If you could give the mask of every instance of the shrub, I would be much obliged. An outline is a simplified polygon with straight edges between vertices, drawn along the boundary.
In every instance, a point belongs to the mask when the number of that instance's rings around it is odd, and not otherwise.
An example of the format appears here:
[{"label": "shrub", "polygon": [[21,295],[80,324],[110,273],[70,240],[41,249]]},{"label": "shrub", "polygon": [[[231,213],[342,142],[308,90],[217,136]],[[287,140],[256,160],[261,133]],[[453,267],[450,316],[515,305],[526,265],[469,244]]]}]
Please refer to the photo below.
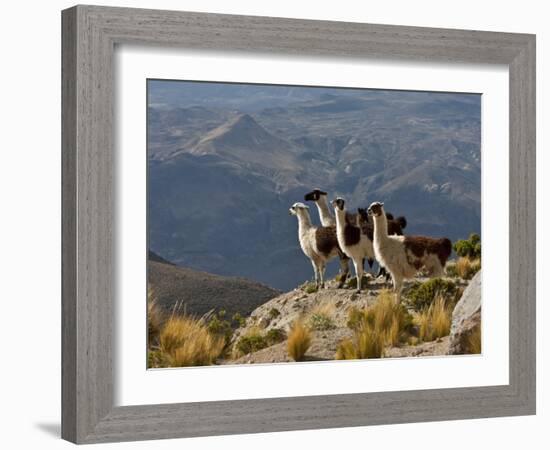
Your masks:
[{"label": "shrub", "polygon": [[[340,282],[341,282],[343,277],[343,273],[339,273],[335,276],[334,280],[339,283]],[[347,275],[346,276],[347,278]]]},{"label": "shrub", "polygon": [[268,317],[269,315],[270,319],[274,319],[280,316],[281,315],[280,311],[276,308],[271,308],[269,312],[268,313]]},{"label": "shrub", "polygon": [[481,259],[476,259],[472,260],[466,257],[460,257],[456,264],[456,269],[457,275],[464,279],[471,279],[481,268]]},{"label": "shrub", "polygon": [[467,240],[457,240],[453,246],[454,250],[458,256],[465,257],[472,259],[481,259],[481,246],[480,237],[478,234],[472,233]]},{"label": "shrub", "polygon": [[307,282],[309,283],[306,283],[301,287],[303,291],[309,294],[317,292],[318,289],[316,284],[312,282]]},{"label": "shrub", "polygon": [[[225,317],[225,313],[222,309],[217,315],[213,315],[209,320],[207,325],[208,331],[214,335],[222,337],[224,339],[225,345],[228,345],[231,340],[233,333],[233,329],[231,324],[229,321],[222,319]],[[223,314],[219,314],[223,312]]]},{"label": "shrub", "polygon": [[421,311],[417,318],[417,322],[419,327],[419,336],[422,341],[431,341],[446,336],[450,333],[452,309],[447,305],[445,299],[440,296],[428,307]]},{"label": "shrub", "polygon": [[187,316],[178,316],[172,315],[165,323],[159,335],[159,350],[163,353],[162,358],[168,366],[175,367],[209,365],[214,363],[216,359],[220,356],[226,343],[222,337],[215,336],[209,332],[207,327],[202,320],[198,320]]},{"label": "shrub", "polygon": [[286,334],[283,329],[279,328],[273,328],[268,331],[266,335],[266,338],[269,346],[274,345],[283,341],[286,339]]},{"label": "shrub", "polygon": [[246,325],[246,319],[238,312],[233,315],[232,320],[235,325],[236,328],[243,327]]},{"label": "shrub", "polygon": [[313,330],[322,331],[333,329],[335,328],[334,322],[331,318],[321,314],[311,314],[309,321],[309,325]]},{"label": "shrub", "polygon": [[451,303],[456,303],[460,297],[461,293],[460,290],[452,280],[447,280],[440,278],[433,278],[423,283],[416,281],[408,291],[406,295],[409,303],[411,304],[416,311],[420,311],[432,304],[436,298],[440,296],[445,298]]},{"label": "shrub", "polygon": [[297,319],[294,323],[290,331],[287,343],[287,348],[289,356],[296,361],[303,361],[305,355],[311,344],[311,332],[301,319]]},{"label": "shrub", "polygon": [[329,302],[327,302],[315,307],[311,312],[309,319],[309,326],[314,330],[322,331],[331,329],[335,328],[335,325],[332,317],[333,317],[335,310],[335,305]]},{"label": "shrub", "polygon": [[445,269],[445,273],[448,277],[452,277],[454,278],[459,277],[457,270],[457,263],[454,261],[450,261],[446,264]]},{"label": "shrub", "polygon": [[246,354],[253,353],[262,349],[268,347],[268,340],[257,329],[253,328],[246,335],[241,337],[238,341],[236,345],[236,349],[239,354]]}]

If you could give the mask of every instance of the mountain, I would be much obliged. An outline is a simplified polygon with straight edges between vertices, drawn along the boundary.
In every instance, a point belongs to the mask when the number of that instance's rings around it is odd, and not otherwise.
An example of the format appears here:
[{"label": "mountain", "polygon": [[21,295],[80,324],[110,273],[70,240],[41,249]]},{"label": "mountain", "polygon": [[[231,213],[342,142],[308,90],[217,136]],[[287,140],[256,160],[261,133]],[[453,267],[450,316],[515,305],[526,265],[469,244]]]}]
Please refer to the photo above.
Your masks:
[{"label": "mountain", "polygon": [[219,310],[224,309],[230,317],[237,312],[244,316],[248,315],[253,309],[280,294],[280,291],[247,279],[234,277],[224,277],[177,266],[154,253],[149,251],[148,272],[148,282],[154,293],[157,305],[166,313],[171,313],[177,305],[190,315],[201,316],[213,309]]},{"label": "mountain", "polygon": [[[178,265],[227,276],[244,276],[283,290],[288,290],[312,276],[311,265],[299,248],[296,218],[288,216],[288,208],[316,186],[326,190],[331,198],[339,195],[345,198],[351,209],[368,206],[372,201],[384,201],[389,212],[408,217],[406,233],[445,236],[455,240],[481,231],[481,107],[479,95],[443,93],[273,86],[173,82],[149,89],[148,128],[148,220],[150,245]],[[317,211],[312,203],[310,210],[313,222],[318,223]],[[335,270],[335,263],[328,268],[331,275]]]}]

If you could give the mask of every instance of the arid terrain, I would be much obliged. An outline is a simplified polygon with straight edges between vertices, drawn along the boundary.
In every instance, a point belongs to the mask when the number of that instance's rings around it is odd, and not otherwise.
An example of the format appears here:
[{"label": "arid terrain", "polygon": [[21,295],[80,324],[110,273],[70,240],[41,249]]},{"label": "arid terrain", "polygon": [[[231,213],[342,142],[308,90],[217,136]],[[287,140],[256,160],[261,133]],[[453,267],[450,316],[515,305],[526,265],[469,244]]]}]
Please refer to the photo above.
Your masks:
[{"label": "arid terrain", "polygon": [[[151,286],[155,292],[149,300],[149,363],[151,367],[198,365],[253,364],[344,359],[432,356],[481,352],[481,274],[479,261],[462,257],[447,264],[445,277],[428,279],[420,275],[406,284],[400,305],[395,303],[395,297],[384,278],[375,278],[370,274],[363,278],[363,291],[357,294],[353,278],[344,288],[338,288],[338,280],[329,280],[324,289],[317,289],[314,284],[307,282],[286,293],[264,291],[252,284],[254,290],[243,295],[246,286],[234,287],[229,284],[224,292],[223,306],[204,312],[206,305],[177,306],[170,311],[161,279]],[[207,288],[212,281],[222,284],[225,280],[202,278],[201,283],[209,299],[213,292]],[[271,298],[254,301],[257,295],[271,296]],[[193,314],[193,307],[202,312]]]}]

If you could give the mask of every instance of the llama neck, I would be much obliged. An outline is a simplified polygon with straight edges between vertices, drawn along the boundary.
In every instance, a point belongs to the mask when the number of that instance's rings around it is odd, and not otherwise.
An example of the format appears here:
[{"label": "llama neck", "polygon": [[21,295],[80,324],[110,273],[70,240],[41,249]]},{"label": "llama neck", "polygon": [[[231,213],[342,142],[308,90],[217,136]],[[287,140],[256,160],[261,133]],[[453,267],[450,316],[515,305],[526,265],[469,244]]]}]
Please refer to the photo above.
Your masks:
[{"label": "llama neck", "polygon": [[322,226],[330,226],[335,224],[335,220],[331,213],[329,208],[328,203],[326,196],[322,196],[316,201],[316,205],[318,209],[321,222]]},{"label": "llama neck", "polygon": [[344,210],[340,210],[339,208],[335,208],[336,224],[337,230],[343,230],[346,222],[345,221],[345,217],[346,213]]},{"label": "llama neck", "polygon": [[388,238],[387,227],[387,220],[386,216],[383,211],[382,214],[378,216],[373,216],[374,222],[374,239],[380,242]]},{"label": "llama neck", "polygon": [[304,211],[302,211],[297,215],[298,219],[299,229],[299,233],[301,234],[307,231],[312,228],[312,225],[310,217],[308,212]]}]

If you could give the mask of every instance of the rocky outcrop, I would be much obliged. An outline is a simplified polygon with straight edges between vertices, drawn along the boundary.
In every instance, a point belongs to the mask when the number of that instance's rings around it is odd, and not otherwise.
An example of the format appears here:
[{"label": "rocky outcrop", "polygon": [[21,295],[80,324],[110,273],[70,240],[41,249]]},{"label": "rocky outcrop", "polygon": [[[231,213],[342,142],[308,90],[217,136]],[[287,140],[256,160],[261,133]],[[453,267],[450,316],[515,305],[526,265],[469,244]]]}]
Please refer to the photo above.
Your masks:
[{"label": "rocky outcrop", "polygon": [[450,338],[449,354],[463,354],[470,353],[468,346],[469,337],[481,327],[481,270],[473,278],[453,311]]}]

